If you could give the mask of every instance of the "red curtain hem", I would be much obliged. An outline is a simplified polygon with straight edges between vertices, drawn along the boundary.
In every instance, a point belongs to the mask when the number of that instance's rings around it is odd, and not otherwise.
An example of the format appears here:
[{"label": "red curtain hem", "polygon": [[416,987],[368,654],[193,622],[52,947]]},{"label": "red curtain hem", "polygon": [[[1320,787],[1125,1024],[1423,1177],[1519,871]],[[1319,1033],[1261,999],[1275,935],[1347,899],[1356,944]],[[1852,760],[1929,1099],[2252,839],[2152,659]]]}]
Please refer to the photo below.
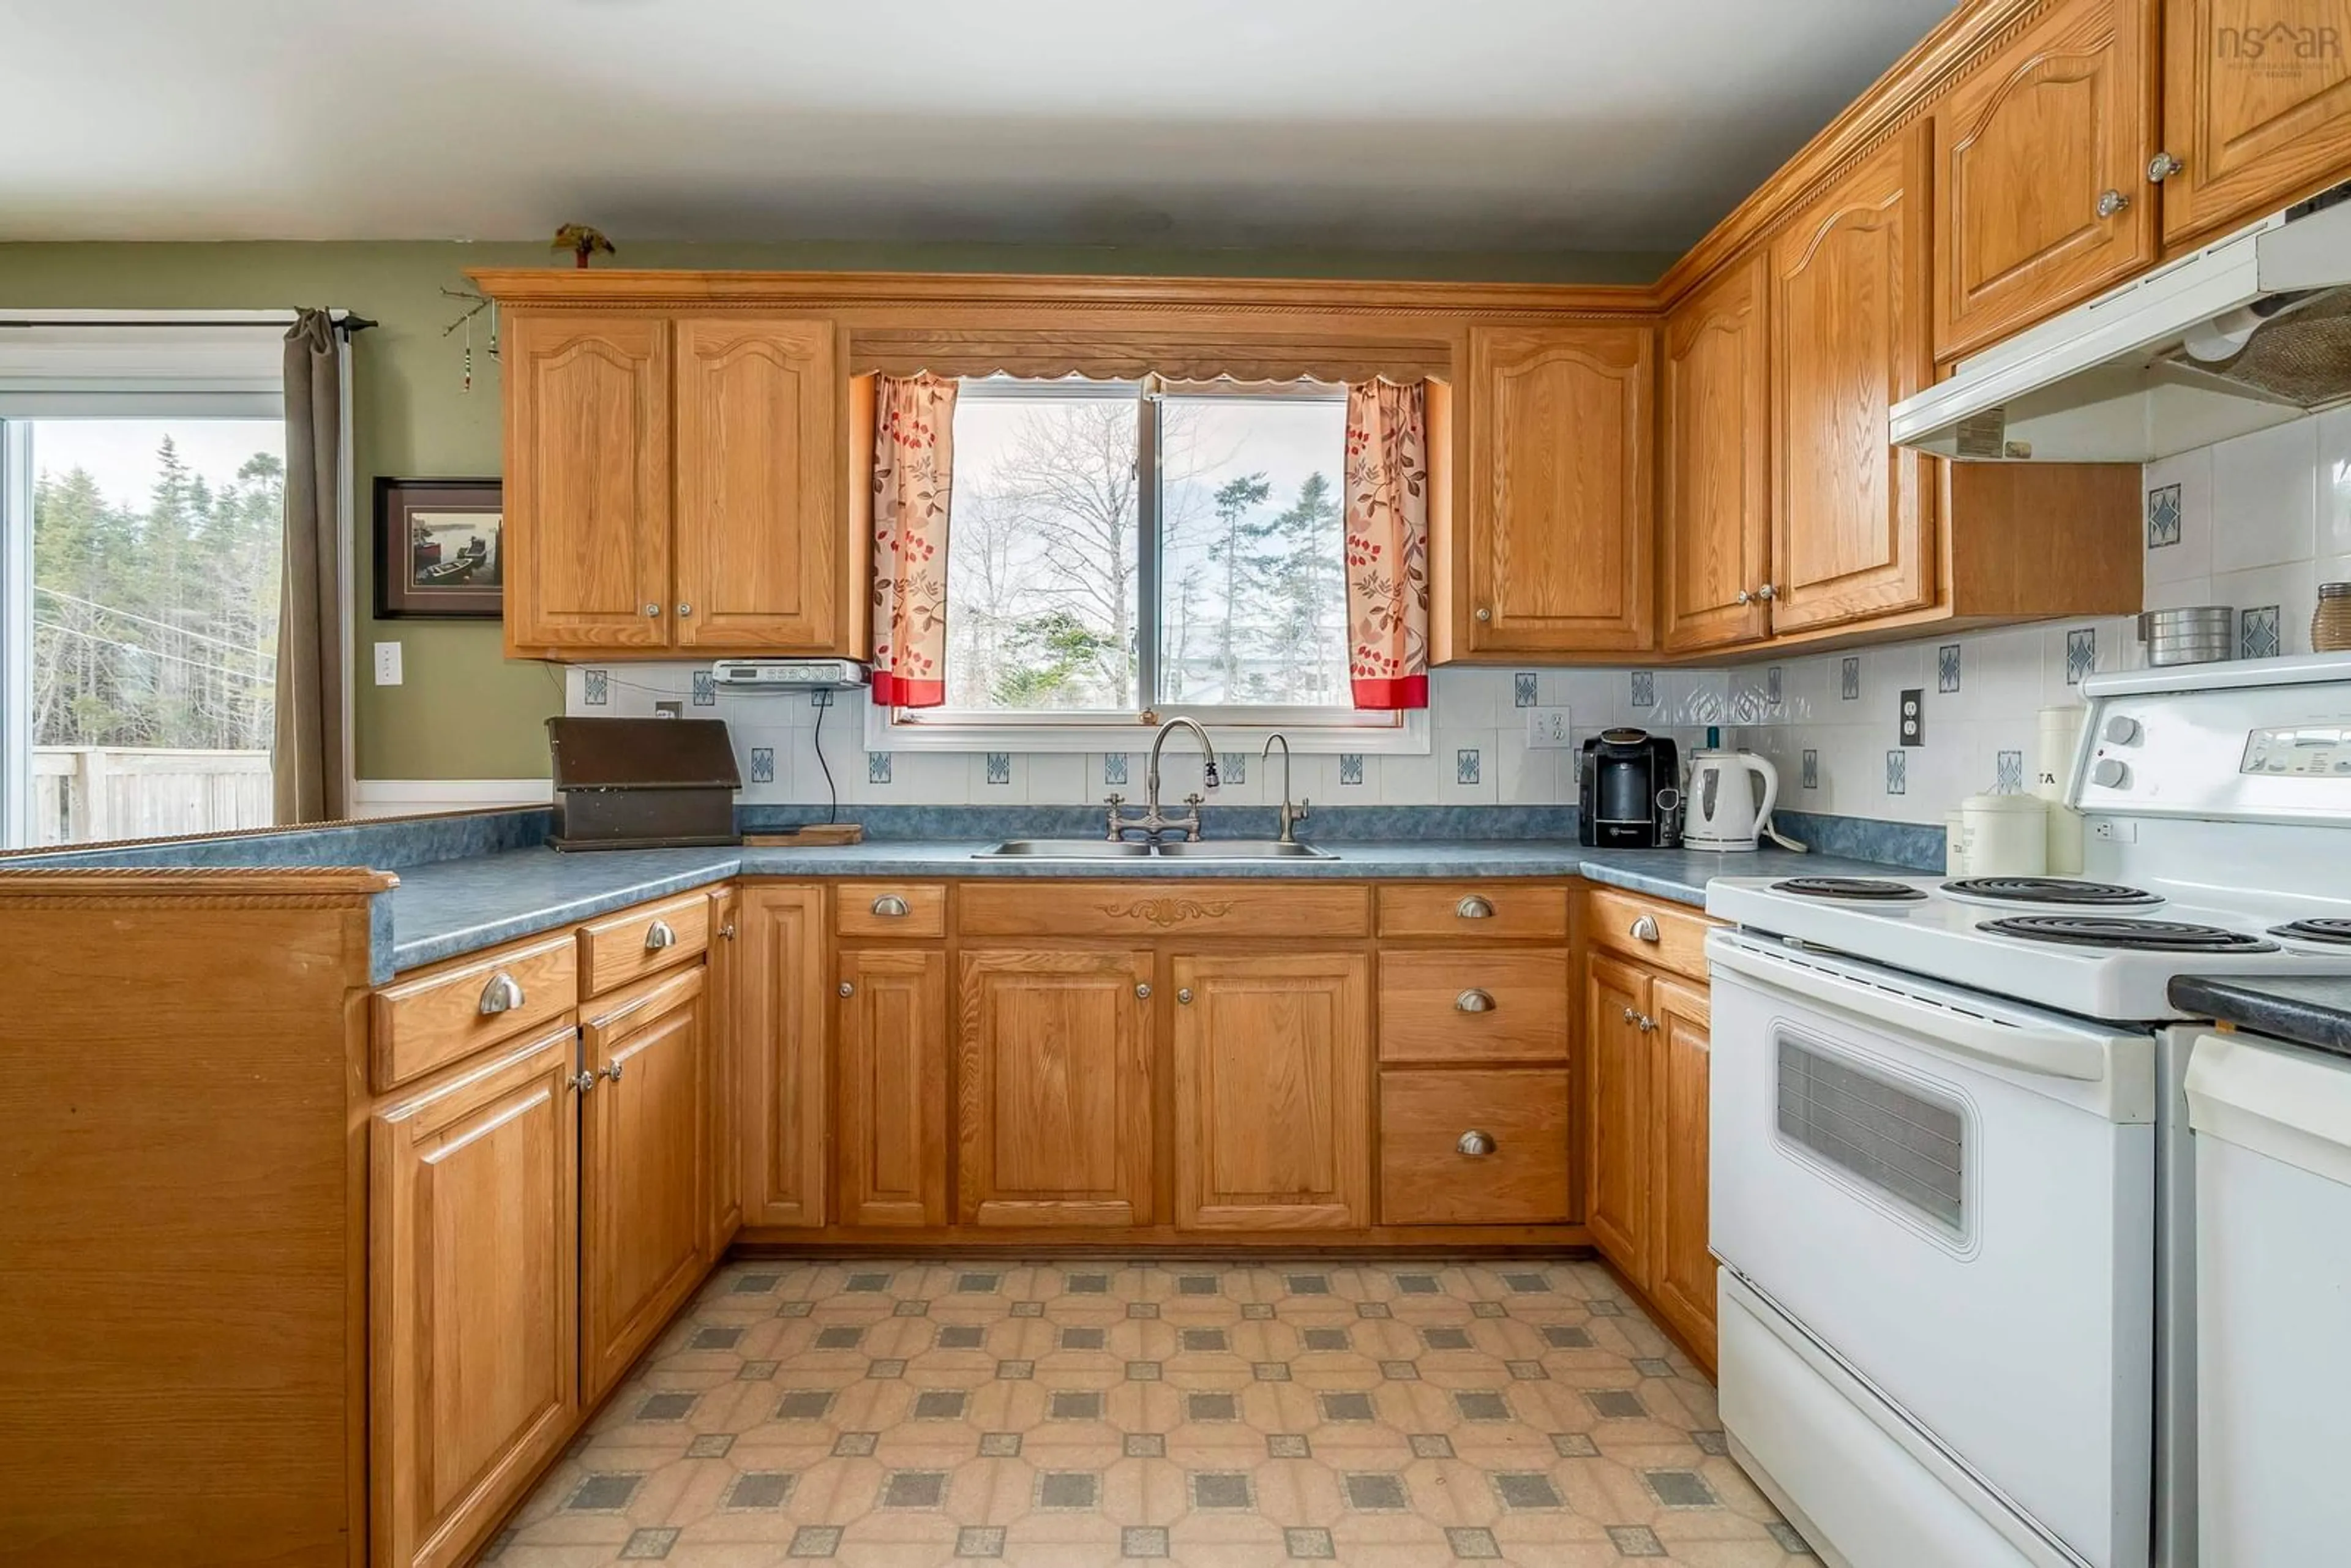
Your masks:
[{"label": "red curtain hem", "polygon": [[1400,678],[1355,678],[1352,683],[1354,706],[1361,711],[1395,711],[1426,709],[1428,706],[1427,676],[1424,674]]},{"label": "red curtain hem", "polygon": [[885,672],[875,672],[872,681],[872,700],[883,706],[914,708],[945,706],[945,688],[943,681],[916,681]]}]

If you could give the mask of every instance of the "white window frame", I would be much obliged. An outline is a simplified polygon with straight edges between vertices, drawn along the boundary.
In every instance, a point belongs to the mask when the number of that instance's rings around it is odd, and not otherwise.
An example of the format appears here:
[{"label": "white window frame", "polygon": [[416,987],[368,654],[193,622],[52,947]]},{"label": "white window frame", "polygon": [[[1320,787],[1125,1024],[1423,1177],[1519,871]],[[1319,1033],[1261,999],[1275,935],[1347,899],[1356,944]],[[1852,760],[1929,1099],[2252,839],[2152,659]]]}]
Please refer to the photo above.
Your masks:
[{"label": "white window frame", "polygon": [[[1395,712],[1315,706],[1150,703],[1142,710],[1071,710],[1042,716],[1039,712],[945,708],[894,708],[865,703],[864,743],[870,751],[887,751],[1102,753],[1145,746],[1160,721],[1190,716],[1238,747],[1259,747],[1277,731],[1301,754],[1428,755],[1432,743],[1426,709]],[[1157,463],[1156,418],[1142,421],[1141,413],[1166,395],[1256,396],[1301,401],[1290,387],[1069,379],[1049,383],[1008,377],[966,380],[958,399],[1038,401],[1125,392],[1138,398],[1138,462]],[[1160,486],[1138,486],[1138,599],[1150,612],[1138,625],[1138,679],[1155,683],[1161,612],[1158,553],[1143,546],[1159,533]]]},{"label": "white window frame", "polygon": [[[287,310],[134,311],[0,308],[0,848],[30,848],[31,737],[27,706],[14,696],[31,682],[32,499],[31,423],[44,418],[119,418],[284,419],[283,337],[296,315]],[[351,754],[352,548],[343,553],[345,727],[341,749],[347,789]],[[347,420],[341,467],[345,482],[337,504],[346,542],[351,538],[350,455]],[[349,408],[350,373],[345,358],[343,402]]]}]

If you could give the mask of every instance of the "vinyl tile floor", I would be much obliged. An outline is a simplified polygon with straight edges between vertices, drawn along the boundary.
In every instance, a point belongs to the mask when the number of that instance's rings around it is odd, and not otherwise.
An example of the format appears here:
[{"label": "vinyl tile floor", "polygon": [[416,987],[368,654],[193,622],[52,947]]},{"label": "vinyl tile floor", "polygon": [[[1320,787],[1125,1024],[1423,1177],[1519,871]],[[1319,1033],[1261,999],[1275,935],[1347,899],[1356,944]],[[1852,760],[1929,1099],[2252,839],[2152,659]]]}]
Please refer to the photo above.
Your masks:
[{"label": "vinyl tile floor", "polygon": [[1594,1262],[1561,1260],[1352,1262],[1323,1258],[1292,1261],[734,1260],[716,1273],[483,1555],[499,1568],[573,1568],[645,1561],[728,1568],[822,1560],[883,1568],[995,1560],[1030,1568],[1156,1561],[1222,1568],[1319,1560],[1383,1568],[1479,1561],[1548,1568],[1641,1560],[1727,1568],[1813,1560],[1803,1542],[1727,1456],[1712,1387]]}]

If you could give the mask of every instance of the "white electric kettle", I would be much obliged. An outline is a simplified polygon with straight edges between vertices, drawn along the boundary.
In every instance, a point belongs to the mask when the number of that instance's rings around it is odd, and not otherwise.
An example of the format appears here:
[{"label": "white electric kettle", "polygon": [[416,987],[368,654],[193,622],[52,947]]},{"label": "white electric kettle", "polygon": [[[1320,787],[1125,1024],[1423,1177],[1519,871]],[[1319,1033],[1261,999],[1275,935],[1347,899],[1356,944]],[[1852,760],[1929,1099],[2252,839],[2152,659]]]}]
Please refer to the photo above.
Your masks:
[{"label": "white electric kettle", "polygon": [[[1682,842],[1685,849],[1731,852],[1756,850],[1761,834],[1771,831],[1771,819],[1778,791],[1777,770],[1768,759],[1746,751],[1705,748],[1694,752],[1686,796],[1686,818]],[[1759,777],[1762,782],[1760,796],[1753,784]]]}]

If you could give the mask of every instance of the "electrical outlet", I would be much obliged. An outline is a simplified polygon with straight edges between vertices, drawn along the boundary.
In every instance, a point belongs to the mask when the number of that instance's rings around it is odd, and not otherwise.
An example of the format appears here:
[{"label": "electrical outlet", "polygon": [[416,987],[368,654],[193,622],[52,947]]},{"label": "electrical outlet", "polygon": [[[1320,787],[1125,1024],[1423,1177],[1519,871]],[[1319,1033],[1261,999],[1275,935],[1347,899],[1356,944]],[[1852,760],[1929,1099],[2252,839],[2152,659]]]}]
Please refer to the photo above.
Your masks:
[{"label": "electrical outlet", "polygon": [[1906,688],[1899,692],[1898,744],[1904,747],[1917,747],[1924,744],[1923,688]]},{"label": "electrical outlet", "polygon": [[1528,727],[1527,745],[1531,748],[1565,748],[1571,745],[1571,711],[1565,706],[1533,706],[1526,709]]},{"label": "electrical outlet", "polygon": [[381,686],[395,686],[402,684],[402,644],[396,641],[374,643],[374,683]]},{"label": "electrical outlet", "polygon": [[2137,841],[2136,822],[2132,819],[2104,816],[2095,816],[2089,819],[2090,835],[2098,840],[2110,842],[2129,843]]},{"label": "electrical outlet", "polygon": [[658,718],[679,719],[683,717],[684,706],[682,701],[671,700],[661,700],[654,703],[654,716]]}]

